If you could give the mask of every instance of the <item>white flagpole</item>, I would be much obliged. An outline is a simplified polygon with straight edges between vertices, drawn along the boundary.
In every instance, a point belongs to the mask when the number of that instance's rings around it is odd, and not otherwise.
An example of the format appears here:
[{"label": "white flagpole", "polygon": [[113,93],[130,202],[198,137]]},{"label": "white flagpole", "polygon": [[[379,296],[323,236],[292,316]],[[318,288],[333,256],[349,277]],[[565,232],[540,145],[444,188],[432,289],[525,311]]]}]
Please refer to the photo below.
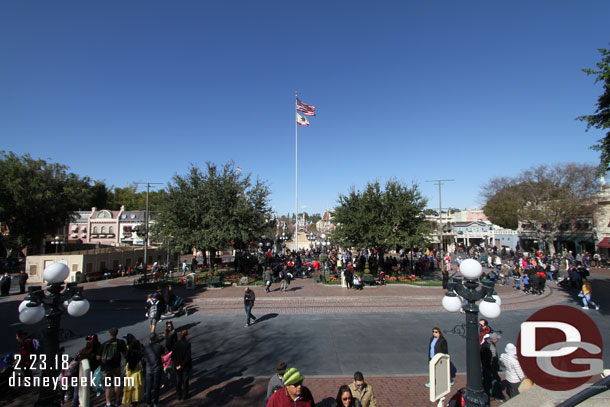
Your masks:
[{"label": "white flagpole", "polygon": [[[295,218],[295,222],[296,244],[296,249],[298,253],[298,124],[295,119],[295,211],[296,209]],[[295,114],[297,111],[296,109],[297,105],[298,91],[295,91]]]}]

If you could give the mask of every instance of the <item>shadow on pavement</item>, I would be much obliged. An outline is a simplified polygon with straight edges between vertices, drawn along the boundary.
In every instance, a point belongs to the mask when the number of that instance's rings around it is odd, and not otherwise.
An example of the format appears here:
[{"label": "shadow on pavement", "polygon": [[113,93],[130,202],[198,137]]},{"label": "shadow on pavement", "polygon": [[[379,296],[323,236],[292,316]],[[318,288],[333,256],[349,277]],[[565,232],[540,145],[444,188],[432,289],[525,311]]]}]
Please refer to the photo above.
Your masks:
[{"label": "shadow on pavement", "polygon": [[267,313],[269,314],[265,314],[262,316],[258,317],[256,321],[254,321],[258,324],[265,321],[278,317],[279,314],[277,313]]}]

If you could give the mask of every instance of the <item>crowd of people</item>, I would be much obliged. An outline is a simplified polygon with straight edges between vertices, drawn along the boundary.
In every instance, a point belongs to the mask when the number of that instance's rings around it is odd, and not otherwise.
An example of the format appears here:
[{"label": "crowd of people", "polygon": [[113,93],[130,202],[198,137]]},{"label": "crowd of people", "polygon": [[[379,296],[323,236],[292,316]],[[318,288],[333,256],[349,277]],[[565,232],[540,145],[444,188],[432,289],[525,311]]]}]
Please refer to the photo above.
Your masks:
[{"label": "crowd of people", "polygon": [[[289,368],[285,362],[279,362],[274,373],[269,380],[264,405],[266,407],[315,407],[315,402],[312,393],[304,384],[304,376],[294,367]],[[363,374],[357,370],[354,374],[352,383],[339,386],[335,400],[335,407],[377,407],[375,393],[371,385],[365,382]]]},{"label": "crowd of people", "polygon": [[[172,321],[167,321],[164,334],[151,333],[146,344],[142,344],[133,334],[129,333],[119,339],[118,328],[112,328],[108,331],[109,339],[101,344],[96,334],[88,335],[85,340],[85,346],[69,359],[69,365],[61,371],[63,398],[65,402],[73,401],[75,407],[79,406],[79,387],[70,387],[70,377],[79,377],[80,362],[87,359],[93,380],[91,390],[99,397],[104,396],[106,406],[135,406],[144,403],[148,406],[155,406],[159,404],[160,393],[174,391],[178,400],[188,399],[189,395],[189,378],[192,368],[191,348],[187,330],[176,331]],[[17,332],[20,360],[28,361],[36,360],[30,356],[40,352],[36,349],[35,341],[24,332]],[[23,374],[30,375],[36,373],[24,365]]]}]

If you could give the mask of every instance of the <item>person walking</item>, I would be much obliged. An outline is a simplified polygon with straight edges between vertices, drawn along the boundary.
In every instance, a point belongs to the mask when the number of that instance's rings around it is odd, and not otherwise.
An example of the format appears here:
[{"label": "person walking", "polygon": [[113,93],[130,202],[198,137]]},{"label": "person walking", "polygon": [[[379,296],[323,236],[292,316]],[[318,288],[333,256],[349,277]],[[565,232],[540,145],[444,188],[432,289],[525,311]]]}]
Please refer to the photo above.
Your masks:
[{"label": "person walking", "polygon": [[174,346],[172,353],[172,362],[174,367],[176,382],[176,394],[178,400],[186,400],[189,396],[189,375],[192,368],[191,345],[187,340],[188,332],[187,330],[182,330],[179,335],[179,339]]},{"label": "person walking", "polygon": [[150,328],[150,334],[155,333],[156,325],[160,319],[161,313],[159,301],[159,296],[156,292],[148,297],[146,304],[147,312],[147,316],[149,320]]},{"label": "person walking", "polygon": [[124,341],[117,338],[118,332],[118,328],[114,327],[109,330],[110,339],[102,344],[101,353],[101,370],[104,383],[109,382],[113,384],[105,388],[106,407],[113,406],[112,399],[113,392],[117,404],[120,404],[120,395],[121,387],[116,385],[116,380],[118,380],[122,377],[121,370],[121,357],[126,355],[127,351],[127,347]]},{"label": "person walking", "polygon": [[376,407],[376,398],[372,386],[365,382],[363,375],[360,371],[354,372],[354,382],[349,385],[349,389],[350,389],[353,396],[356,399],[361,403],[362,407]]},{"label": "person walking", "polygon": [[289,368],[283,376],[284,387],[273,394],[265,407],[315,407],[315,402],[309,389],[303,385],[304,378],[296,368]]},{"label": "person walking", "polygon": [[279,277],[281,281],[280,286],[280,290],[284,293],[287,289],[289,281],[288,280],[288,274],[285,264],[280,271],[279,273]]},{"label": "person walking", "polygon": [[[432,328],[432,336],[430,339],[428,349],[428,361],[430,361],[436,354],[440,353],[444,354],[448,354],[448,345],[446,340],[442,334],[441,330],[437,327]],[[430,382],[425,384],[426,387],[430,387]]]},{"label": "person walking", "polygon": [[583,302],[582,309],[590,309],[590,305],[594,307],[598,311],[600,308],[597,303],[596,303],[591,299],[592,289],[590,282],[584,277],[582,279],[582,286],[581,291],[578,296],[581,297]]},{"label": "person walking", "polygon": [[342,385],[339,389],[336,397],[335,402],[336,407],[362,407],[361,402],[356,398],[354,398],[350,387],[346,385]]},{"label": "person walking", "polygon": [[153,333],[150,337],[149,343],[144,346],[144,353],[146,364],[146,402],[148,406],[157,406],[159,402],[159,395],[163,370],[163,365],[162,356],[164,352],[164,347],[159,342],[159,337]]},{"label": "person walking", "polygon": [[270,267],[268,266],[266,266],[264,274],[265,287],[265,291],[268,293],[270,292],[270,288],[273,281],[273,274]]},{"label": "person walking", "polygon": [[252,309],[254,306],[255,299],[255,295],[253,291],[248,287],[245,288],[244,298],[244,302],[246,317],[246,323],[245,327],[249,327],[250,325],[250,319],[252,319],[256,322],[256,318],[252,313]]},{"label": "person walking", "polygon": [[287,366],[285,362],[279,362],[276,367],[275,372],[271,377],[268,384],[267,388],[267,392],[264,404],[266,406],[268,401],[274,393],[284,387],[283,377],[287,370]]},{"label": "person walking", "polygon": [[505,377],[504,386],[506,389],[509,400],[519,394],[518,388],[521,382],[525,377],[524,373],[518,360],[516,347],[513,343],[508,343],[505,348],[505,352],[500,355],[500,363],[505,367]]}]

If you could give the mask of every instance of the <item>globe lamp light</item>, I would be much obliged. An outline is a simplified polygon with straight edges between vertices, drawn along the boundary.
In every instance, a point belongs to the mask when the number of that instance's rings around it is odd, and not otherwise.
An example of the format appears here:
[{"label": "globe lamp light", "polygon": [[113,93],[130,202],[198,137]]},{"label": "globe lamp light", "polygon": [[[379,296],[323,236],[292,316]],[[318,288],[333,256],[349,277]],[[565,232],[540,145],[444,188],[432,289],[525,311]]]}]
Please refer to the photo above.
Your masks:
[{"label": "globe lamp light", "polygon": [[44,280],[51,284],[59,283],[63,283],[70,273],[69,269],[67,265],[63,263],[56,262],[48,266],[44,269],[43,276]]},{"label": "globe lamp light", "polygon": [[464,259],[460,265],[460,273],[467,279],[478,279],[482,274],[482,268],[481,264],[477,261],[473,259]]}]

